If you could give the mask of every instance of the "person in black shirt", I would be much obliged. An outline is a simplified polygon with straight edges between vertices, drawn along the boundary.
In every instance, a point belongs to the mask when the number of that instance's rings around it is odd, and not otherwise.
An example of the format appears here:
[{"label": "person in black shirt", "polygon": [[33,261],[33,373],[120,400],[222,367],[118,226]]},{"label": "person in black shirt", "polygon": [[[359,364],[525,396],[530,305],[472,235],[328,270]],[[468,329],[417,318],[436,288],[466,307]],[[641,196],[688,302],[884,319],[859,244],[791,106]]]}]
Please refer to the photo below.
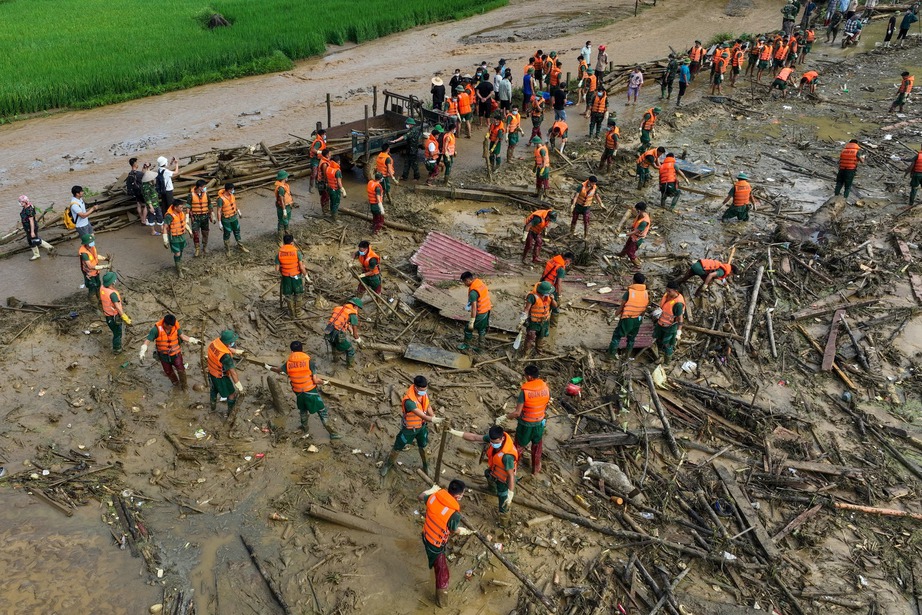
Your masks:
[{"label": "person in black shirt", "polygon": [[19,197],[19,201],[22,207],[20,213],[21,221],[24,229],[27,242],[31,249],[33,256],[29,259],[35,261],[41,257],[39,247],[46,249],[50,255],[54,253],[55,249],[52,245],[41,239],[38,235],[38,224],[35,207],[31,203],[27,196],[23,195]]},{"label": "person in black shirt", "polygon": [[551,93],[553,100],[553,107],[555,114],[555,121],[560,120],[566,121],[566,91],[561,88],[555,88]]},{"label": "person in black shirt", "polygon": [[442,108],[445,98],[446,90],[442,79],[438,77],[434,77],[431,81],[432,86],[430,91],[432,95],[433,109],[438,110]]},{"label": "person in black shirt", "polygon": [[476,85],[475,89],[477,97],[478,126],[482,127],[484,119],[489,119],[492,112],[492,102],[495,95],[493,84],[489,81],[483,81]]}]

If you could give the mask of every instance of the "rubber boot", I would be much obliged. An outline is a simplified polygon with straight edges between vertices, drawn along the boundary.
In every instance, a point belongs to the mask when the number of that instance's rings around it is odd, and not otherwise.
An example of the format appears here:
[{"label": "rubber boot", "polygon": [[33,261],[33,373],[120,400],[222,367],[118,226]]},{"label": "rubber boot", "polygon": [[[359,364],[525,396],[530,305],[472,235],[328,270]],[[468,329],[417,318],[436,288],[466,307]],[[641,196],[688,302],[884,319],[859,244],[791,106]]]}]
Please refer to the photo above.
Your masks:
[{"label": "rubber boot", "polygon": [[204,231],[203,231],[201,235],[202,238],[201,243],[201,252],[203,256],[207,254],[207,248],[209,233]]},{"label": "rubber boot", "polygon": [[34,246],[31,248],[32,252],[32,257],[29,259],[32,261],[39,259],[41,257],[38,246]]},{"label": "rubber boot", "polygon": [[225,240],[224,243],[224,249],[225,255],[229,255],[230,253],[230,244],[229,240]]},{"label": "rubber boot", "polygon": [[385,477],[388,473],[390,469],[396,461],[400,451],[391,451],[388,457],[383,464],[379,471],[381,477]]},{"label": "rubber boot", "polygon": [[187,376],[185,371],[178,371],[177,373],[178,375],[179,385],[182,390],[186,391],[188,387],[187,382]]},{"label": "rubber boot", "polygon": [[541,470],[541,464],[543,449],[543,441],[540,441],[531,445],[531,458],[532,474],[538,474]]},{"label": "rubber boot", "polygon": [[201,250],[200,246],[197,242],[195,245],[194,257],[200,257],[201,255]]},{"label": "rubber boot", "polygon": [[535,351],[536,355],[542,355],[543,353],[544,342],[545,338],[536,336],[535,345]]},{"label": "rubber boot", "polygon": [[421,459],[422,465],[422,469],[423,473],[429,475],[429,468],[426,449],[419,448],[419,454]]},{"label": "rubber boot", "polygon": [[290,297],[286,299],[289,312],[292,319],[296,318],[296,311],[294,299]]},{"label": "rubber boot", "polygon": [[353,364],[354,358],[354,354],[352,354],[346,353],[346,366],[347,368],[351,368]]},{"label": "rubber boot", "polygon": [[39,247],[46,249],[50,255],[55,256],[56,254],[56,250],[54,246],[43,240],[41,242],[41,246]]},{"label": "rubber boot", "polygon": [[297,318],[300,314],[302,306],[296,294],[293,298],[293,310],[292,319]]},{"label": "rubber boot", "polygon": [[322,420],[322,424],[327,431],[331,440],[337,440],[343,437],[337,432],[335,430],[326,420]]},{"label": "rubber boot", "polygon": [[176,261],[174,265],[177,273],[177,277],[181,279],[184,277],[183,271],[181,265],[180,261]]},{"label": "rubber boot", "polygon": [[448,603],[448,589],[436,589],[436,603],[439,608],[447,607]]},{"label": "rubber boot", "polygon": [[215,400],[210,400],[210,409],[213,413],[217,411],[217,401]]},{"label": "rubber boot", "polygon": [[238,250],[246,254],[247,253],[249,253],[249,251],[242,243],[238,243],[237,246]]}]

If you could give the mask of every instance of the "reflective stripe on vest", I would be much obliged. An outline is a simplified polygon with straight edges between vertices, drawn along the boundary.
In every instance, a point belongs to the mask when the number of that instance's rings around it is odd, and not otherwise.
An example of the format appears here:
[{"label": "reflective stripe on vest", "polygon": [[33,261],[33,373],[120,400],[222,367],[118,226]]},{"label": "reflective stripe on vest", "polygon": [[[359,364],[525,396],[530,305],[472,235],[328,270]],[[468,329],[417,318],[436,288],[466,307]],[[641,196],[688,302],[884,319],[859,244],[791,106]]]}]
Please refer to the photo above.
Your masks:
[{"label": "reflective stripe on vest", "polygon": [[221,213],[223,218],[231,218],[237,215],[238,211],[237,208],[235,195],[223,189],[218,194],[221,208]]},{"label": "reflective stripe on vest", "polygon": [[856,170],[858,163],[858,152],[860,149],[859,145],[854,143],[848,143],[842,151],[840,155],[839,164],[839,170]]},{"label": "reflective stripe on vest", "polygon": [[[293,201],[289,185],[287,181],[276,181],[274,185],[274,192],[276,200],[276,207],[285,207],[292,205]],[[280,195],[280,188],[284,188],[284,195]]]},{"label": "reflective stripe on vest", "polygon": [[659,169],[659,182],[660,184],[676,182],[677,178],[675,167],[675,158],[667,156],[663,161]]},{"label": "reflective stripe on vest", "polygon": [[163,355],[170,356],[176,356],[180,351],[180,344],[179,335],[180,325],[178,321],[168,332],[162,318],[155,325],[157,329],[157,335],[155,342],[157,352]]},{"label": "reflective stripe on vest", "polygon": [[292,352],[289,357],[286,363],[286,372],[289,378],[293,392],[297,394],[314,390],[316,387],[313,380],[313,374],[310,368],[310,356],[303,352]]},{"label": "reflective stripe on vest", "polygon": [[[95,268],[98,264],[98,258],[95,249],[87,246],[81,245],[78,251],[78,257],[80,257],[81,269],[83,273],[86,277],[96,277],[100,274]],[[84,261],[82,258],[83,253],[88,256],[88,260]]]},{"label": "reflective stripe on vest", "polygon": [[341,332],[346,331],[346,329],[349,325],[350,316],[354,314],[357,315],[358,311],[356,307],[350,303],[335,308],[327,324],[332,325],[334,329]]},{"label": "reflective stripe on vest", "polygon": [[172,237],[181,237],[185,234],[186,226],[185,222],[186,220],[185,214],[179,212],[172,206],[167,210],[167,215],[171,216],[171,221],[169,229],[170,235]]},{"label": "reflective stripe on vest", "polygon": [[645,311],[649,303],[649,298],[645,285],[641,284],[632,284],[627,288],[628,296],[622,311],[622,317],[629,318],[641,316]]},{"label": "reflective stripe on vest", "polygon": [[542,276],[540,281],[546,281],[554,285],[556,285],[558,278],[560,268],[565,268],[566,262],[562,255],[557,255],[546,262]]},{"label": "reflective stripe on vest", "polygon": [[541,234],[550,223],[548,219],[549,213],[554,210],[549,209],[545,210],[538,210],[533,212],[525,219],[526,225],[536,217],[541,221],[537,224],[532,223],[529,227],[529,230],[537,234]]},{"label": "reflective stripe on vest", "polygon": [[426,512],[423,530],[424,540],[435,547],[442,547],[447,541],[450,534],[448,524],[452,515],[460,511],[460,503],[445,489],[441,489],[429,497],[426,502]]},{"label": "reflective stripe on vest", "polygon": [[300,269],[298,255],[298,248],[292,244],[285,244],[279,249],[278,256],[279,266],[281,275],[287,277],[293,277],[300,274]]},{"label": "reflective stripe on vest", "polygon": [[212,341],[207,350],[207,357],[208,371],[210,375],[216,378],[223,378],[225,374],[224,368],[221,362],[224,356],[230,353],[229,349],[219,338]]},{"label": "reflective stripe on vest", "polygon": [[414,385],[410,385],[401,402],[402,416],[402,424],[404,429],[420,429],[423,425],[423,419],[414,413],[406,410],[405,401],[413,401],[422,413],[427,414],[430,406],[428,396],[417,396]]},{"label": "reflective stripe on vest", "polygon": [[584,206],[589,206],[591,203],[597,189],[596,185],[590,186],[589,180],[587,180],[582,183],[580,191],[577,197],[577,204]]},{"label": "reflective stripe on vest", "polygon": [[517,466],[518,456],[518,452],[511,437],[504,433],[503,443],[499,449],[494,449],[489,442],[487,448],[488,464],[490,473],[496,480],[506,484],[508,479],[509,473],[504,466],[503,461],[505,455],[511,455],[515,459],[515,463],[513,467],[513,473]]},{"label": "reflective stripe on vest", "polygon": [[525,382],[521,387],[524,397],[524,402],[520,420],[532,423],[542,421],[546,415],[546,409],[550,400],[550,394],[548,384],[539,378]]},{"label": "reflective stripe on vest", "polygon": [[675,316],[673,312],[673,309],[676,304],[681,304],[684,306],[685,302],[684,298],[680,293],[674,298],[670,299],[668,295],[664,295],[660,303],[661,315],[656,323],[662,327],[668,327],[675,323]]},{"label": "reflective stripe on vest", "polygon": [[738,180],[734,186],[733,205],[738,207],[746,205],[750,202],[751,190],[751,186],[746,180]]},{"label": "reflective stripe on vest", "polygon": [[118,302],[120,302],[120,294],[115,289],[102,286],[99,292],[103,311],[105,315],[113,317],[118,315],[118,311],[114,303],[111,299],[111,294],[115,292]]},{"label": "reflective stripe on vest", "polygon": [[383,188],[381,182],[373,179],[368,182],[366,186],[368,203],[371,205],[378,205],[380,202],[380,198],[383,193]]},{"label": "reflective stripe on vest", "polygon": [[366,255],[358,254],[358,260],[363,269],[363,272],[368,273],[373,276],[380,275],[380,268],[378,263],[373,268],[368,263],[373,259],[377,260],[380,264],[380,258],[374,251],[369,248]]},{"label": "reflective stripe on vest", "polygon": [[542,323],[550,318],[552,295],[543,296],[538,293],[538,285],[537,283],[529,294],[534,297],[535,301],[529,308],[529,321],[533,323]]},{"label": "reflective stripe on vest", "polygon": [[197,194],[195,188],[192,188],[190,196],[190,210],[193,215],[201,215],[209,213],[208,200],[207,192],[203,192],[201,195]]},{"label": "reflective stripe on vest", "polygon": [[492,308],[492,304],[489,295],[488,288],[482,280],[475,278],[469,288],[469,291],[475,291],[478,293],[478,297],[476,313],[479,315],[489,312]]}]

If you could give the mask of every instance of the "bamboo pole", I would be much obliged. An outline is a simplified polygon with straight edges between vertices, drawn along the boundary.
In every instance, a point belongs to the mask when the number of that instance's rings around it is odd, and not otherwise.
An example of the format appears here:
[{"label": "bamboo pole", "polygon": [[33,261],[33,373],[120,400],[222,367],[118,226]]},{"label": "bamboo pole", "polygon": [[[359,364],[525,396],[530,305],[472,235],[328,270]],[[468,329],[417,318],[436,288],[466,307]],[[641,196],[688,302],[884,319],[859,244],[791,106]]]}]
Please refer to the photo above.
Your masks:
[{"label": "bamboo pole", "polygon": [[752,329],[752,325],[761,287],[761,283],[765,268],[764,266],[760,266],[757,272],[749,307],[745,326],[743,334],[743,343],[748,347]]}]

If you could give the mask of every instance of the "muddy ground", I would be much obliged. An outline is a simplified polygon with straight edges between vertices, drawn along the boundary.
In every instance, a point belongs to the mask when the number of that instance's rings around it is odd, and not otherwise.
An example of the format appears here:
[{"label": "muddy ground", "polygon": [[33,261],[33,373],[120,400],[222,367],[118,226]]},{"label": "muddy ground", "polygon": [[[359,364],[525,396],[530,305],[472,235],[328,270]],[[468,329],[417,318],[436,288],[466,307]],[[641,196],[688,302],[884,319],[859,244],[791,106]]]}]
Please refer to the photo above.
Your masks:
[{"label": "muddy ground", "polygon": [[[750,351],[709,335],[687,332],[668,372],[679,406],[667,405],[684,458],[672,459],[663,441],[586,449],[566,444],[571,437],[662,427],[645,387],[643,369],[656,365],[650,351],[631,363],[606,361],[602,354],[613,327],[610,307],[593,302],[586,281],[615,287],[626,284],[633,270],[611,257],[622,246],[621,213],[640,198],[657,201],[655,189],[635,192],[631,156],[624,155],[603,190],[607,211],[597,211],[589,244],[572,239],[562,225],[551,230],[547,250],[573,248],[586,258],[564,290],[568,305],[548,345],[553,359],[542,365],[554,392],[544,473],[534,478],[523,461],[517,500],[539,502],[616,530],[639,530],[640,537],[613,537],[560,520],[525,525],[544,513],[516,504],[508,528],[498,527],[494,498],[474,491],[463,501],[464,513],[558,604],[560,613],[648,612],[655,599],[640,580],[618,581],[632,555],[672,577],[691,567],[675,595],[687,613],[793,612],[914,614],[922,587],[918,522],[834,510],[829,500],[920,513],[918,468],[922,421],[919,380],[922,326],[906,274],[918,274],[919,217],[897,217],[907,202],[900,160],[919,139],[918,114],[885,115],[900,70],[922,64],[920,47],[863,54],[817,45],[815,60],[825,78],[820,95],[839,104],[769,100],[759,87],[737,89],[729,106],[702,99],[703,84],[694,84],[688,107],[667,109],[659,140],[718,172],[693,187],[723,195],[736,173],[745,169],[765,198],[750,224],[721,225],[719,200],[686,193],[674,213],[653,207],[654,231],[641,254],[654,296],[694,258],[735,256],[745,273],[694,308],[691,323],[740,335],[757,267],[767,268]],[[353,293],[345,264],[368,223],[343,217],[335,224],[319,217],[317,199],[298,181],[297,235],[315,280],[304,316],[292,323],[279,308],[271,263],[276,244],[265,236],[250,243],[252,254],[189,260],[190,276],[175,281],[165,251],[139,227],[99,237],[125,276],[130,327],[124,355],[110,356],[106,326],[76,290],[76,266],[60,259],[29,263],[21,256],[4,263],[6,293],[37,303],[60,299],[68,308],[43,315],[9,312],[0,327],[6,349],[0,422],[0,455],[7,470],[1,563],[13,612],[141,612],[182,590],[200,613],[281,613],[239,539],[245,535],[294,613],[432,613],[432,581],[419,545],[419,457],[410,450],[383,483],[375,470],[391,446],[398,422],[393,399],[418,372],[430,377],[435,407],[457,427],[483,431],[503,406],[512,407],[520,363],[511,358],[460,373],[363,351],[354,370],[332,362],[320,335],[330,307]],[[331,443],[314,417],[309,439],[298,439],[292,398],[282,414],[274,409],[263,369],[248,362],[240,366],[247,393],[234,429],[208,411],[206,391],[175,392],[155,364],[139,365],[136,352],[147,329],[167,308],[178,315],[186,331],[208,341],[227,325],[242,333],[240,345],[262,359],[281,362],[291,339],[302,339],[321,372],[377,390],[373,398],[327,388],[325,397],[343,441]],[[513,302],[537,273],[517,264],[523,205],[430,199],[400,186],[388,216],[425,229],[440,229],[512,262],[513,276],[488,280],[503,301]],[[412,325],[370,304],[363,316],[363,339],[383,343],[419,341],[450,349],[460,339],[460,326],[440,318],[410,297],[418,282],[408,259],[425,235],[386,230],[374,243],[386,260],[386,294],[421,315]],[[511,574],[472,537],[452,548],[452,613],[540,612]],[[873,364],[866,373],[841,333],[839,364],[857,384],[849,415],[835,402],[847,388],[835,375],[819,372],[820,358],[791,324],[790,313],[850,296],[882,302],[847,314]],[[824,505],[788,537],[776,539],[783,557],[768,561],[743,524],[729,517],[719,520],[733,539],[723,540],[693,492],[703,488],[708,503],[728,500],[711,468],[719,463],[735,471],[770,536],[816,504]],[[847,207],[837,200],[828,241],[819,247],[779,237],[778,226],[805,222],[832,195],[831,181],[786,167],[831,176],[841,143],[854,135],[866,142],[872,164],[861,172]],[[152,100],[0,128],[8,134],[54,134],[72,122],[104,132],[103,118],[177,101],[193,105],[198,89]],[[581,477],[588,457],[618,463],[643,490],[645,503],[617,507]],[[599,145],[576,138],[568,150],[574,169],[556,159],[551,198],[561,207],[599,152]],[[263,128],[283,141],[289,108],[256,125],[214,136],[190,135],[190,149],[264,139]],[[482,471],[477,449],[449,440],[442,479],[461,476],[476,486]],[[112,514],[120,497],[149,533],[137,558],[115,543],[123,534]],[[528,9],[531,3],[518,3],[488,16],[416,31],[457,38]],[[308,505],[320,505],[374,521],[379,533],[355,531],[307,517]],[[704,529],[710,555],[737,557],[720,565],[652,544],[658,537],[697,548],[687,523]],[[636,110],[613,98],[628,149],[638,141],[634,125],[659,92],[649,86]],[[462,140],[457,183],[487,181],[478,161],[479,142]],[[695,382],[746,401],[754,408],[706,402],[678,382]],[[531,185],[529,151],[495,178],[501,185]],[[476,363],[510,354],[512,337],[496,332]],[[831,313],[798,321],[823,346]],[[244,193],[243,211],[272,211],[266,190]],[[256,213],[243,219],[246,238],[272,229],[273,221]],[[367,59],[399,43],[406,34],[348,51]],[[191,384],[203,385],[197,348],[186,348]],[[764,313],[773,306],[778,359],[769,352]],[[852,469],[842,475],[793,469],[795,461]],[[586,378],[581,401],[563,396],[564,385],[574,376]],[[107,184],[122,164],[103,162],[89,175]],[[28,492],[38,487],[74,513],[70,518]],[[701,29],[727,30],[718,4]],[[484,42],[463,57],[495,56],[498,49]],[[901,462],[873,434],[882,430],[907,463]],[[270,76],[199,89],[245,88]],[[908,244],[908,262],[894,250],[893,232]],[[638,60],[659,56],[653,44],[636,50]],[[585,122],[570,115],[573,134],[586,134]],[[588,36],[580,31],[563,37],[577,46]],[[624,32],[626,21],[591,32]],[[688,501],[697,516],[686,516],[675,500]],[[359,184],[349,187],[353,208],[362,194]],[[810,263],[824,278],[805,270],[794,259]],[[36,272],[27,285],[20,282],[24,268]],[[871,49],[876,23],[859,52]],[[525,54],[532,43],[508,43]],[[643,15],[672,9],[663,2]],[[119,466],[81,477],[111,462]]]}]

